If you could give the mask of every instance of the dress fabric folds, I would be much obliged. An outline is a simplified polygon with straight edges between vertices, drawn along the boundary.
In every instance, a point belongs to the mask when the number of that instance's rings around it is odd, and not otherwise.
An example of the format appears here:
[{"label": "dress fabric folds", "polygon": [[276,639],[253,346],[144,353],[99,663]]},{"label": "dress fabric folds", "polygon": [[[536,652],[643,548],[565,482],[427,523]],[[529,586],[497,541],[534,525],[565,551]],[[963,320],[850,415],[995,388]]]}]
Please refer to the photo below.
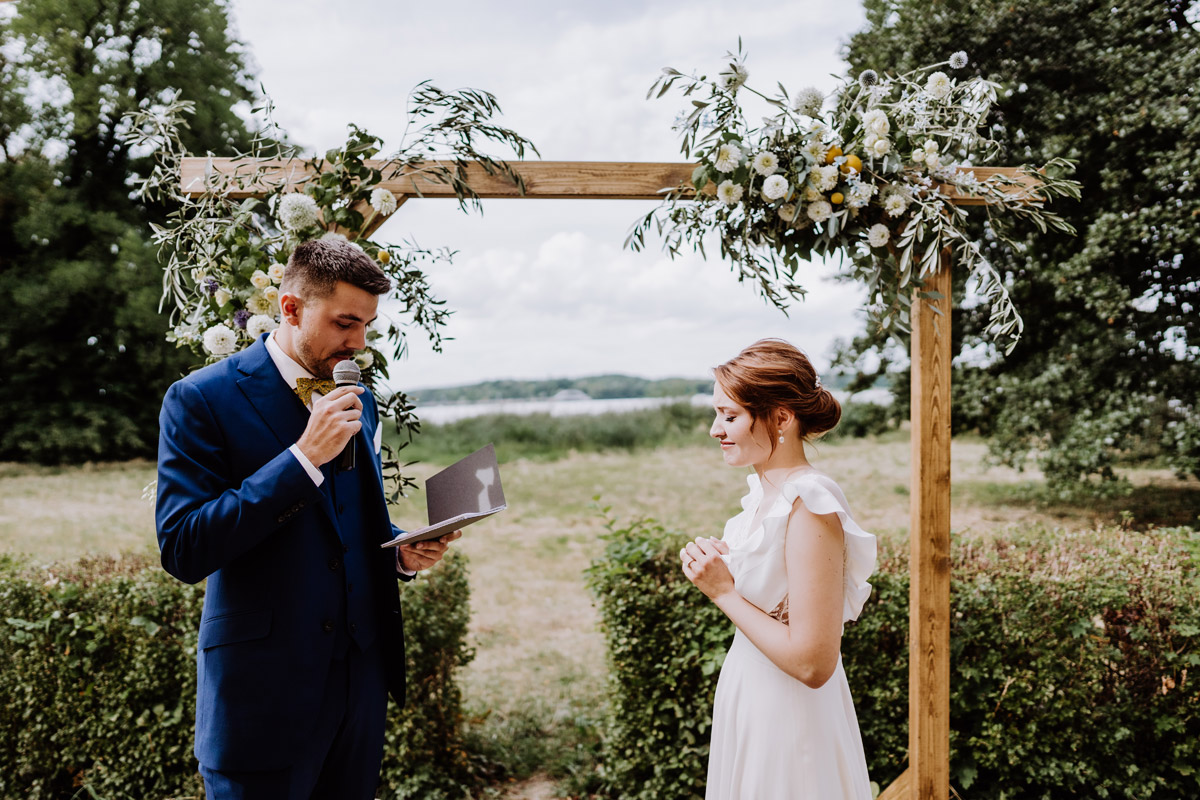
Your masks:
[{"label": "dress fabric folds", "polygon": [[[840,658],[833,676],[817,690],[809,687],[777,668],[745,635],[738,631],[724,661],[716,690],[706,800],[870,800],[872,796],[863,747],[847,679]],[[727,522],[723,538],[731,550],[727,560],[739,594],[766,611],[784,608],[788,590],[784,550],[787,519],[797,498],[814,514],[838,514],[844,533],[843,623],[857,618],[872,589],[866,579],[874,572],[877,540],[854,522],[841,489],[827,476],[812,469],[789,479],[756,530],[748,530],[764,494],[757,474],[748,476],[749,491],[742,501],[743,511]]]}]

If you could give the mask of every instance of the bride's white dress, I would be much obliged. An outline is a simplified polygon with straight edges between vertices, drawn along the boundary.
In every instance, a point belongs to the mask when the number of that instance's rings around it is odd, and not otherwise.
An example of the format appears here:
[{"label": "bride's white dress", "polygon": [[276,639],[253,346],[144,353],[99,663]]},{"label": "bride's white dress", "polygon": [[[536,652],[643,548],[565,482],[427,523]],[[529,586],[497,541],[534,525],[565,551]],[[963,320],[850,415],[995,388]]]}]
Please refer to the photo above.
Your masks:
[{"label": "bride's white dress", "polygon": [[[849,688],[840,658],[832,678],[815,690],[781,671],[738,630],[722,667],[715,697],[706,800],[868,800],[872,797],[862,742]],[[813,470],[789,478],[756,530],[749,530],[764,495],[757,474],[748,476],[750,491],[742,500],[743,511],[727,522],[723,537],[731,552],[726,558],[740,595],[777,618],[786,619],[788,589],[784,550],[787,518],[797,497],[812,514],[837,513],[844,531],[844,587],[843,622],[856,619],[872,589],[867,579],[875,568],[876,537],[862,530],[850,516],[844,494],[831,478]]]}]

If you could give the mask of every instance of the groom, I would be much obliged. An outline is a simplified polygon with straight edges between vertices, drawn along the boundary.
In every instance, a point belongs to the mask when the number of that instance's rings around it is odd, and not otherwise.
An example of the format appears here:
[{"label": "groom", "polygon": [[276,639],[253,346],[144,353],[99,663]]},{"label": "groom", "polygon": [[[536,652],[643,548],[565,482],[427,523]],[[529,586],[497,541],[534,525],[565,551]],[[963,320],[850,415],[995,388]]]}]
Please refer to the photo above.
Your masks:
[{"label": "groom", "polygon": [[[365,332],[391,282],[370,257],[343,239],[301,243],[289,258],[280,287],[281,326],[243,351],[180,380],[168,389],[161,411],[156,521],[162,564],[169,573],[190,584],[208,579],[198,642],[195,752],[209,799],[373,798],[379,779],[387,695],[403,704],[405,659],[397,580],[406,580],[439,561],[457,534],[393,550],[378,547],[398,532],[390,522],[381,480],[380,435],[373,396],[360,386],[332,387],[333,366],[365,347]],[[341,469],[338,457],[350,441],[356,450],[356,467]]]}]

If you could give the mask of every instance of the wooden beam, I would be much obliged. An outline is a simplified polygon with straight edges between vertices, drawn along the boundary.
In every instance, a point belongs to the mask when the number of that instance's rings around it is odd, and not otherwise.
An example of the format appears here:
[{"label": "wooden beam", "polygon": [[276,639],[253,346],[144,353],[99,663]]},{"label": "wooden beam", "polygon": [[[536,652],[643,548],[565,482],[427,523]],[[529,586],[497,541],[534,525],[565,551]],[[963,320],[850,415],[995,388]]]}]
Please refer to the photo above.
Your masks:
[{"label": "wooden beam", "polygon": [[913,797],[911,783],[911,768],[907,768],[904,772],[889,785],[875,800],[909,800]]},{"label": "wooden beam", "polygon": [[[524,196],[505,176],[488,174],[482,165],[471,161],[466,166],[466,180],[481,198],[602,199],[661,199],[665,190],[689,186],[696,164],[675,162],[577,162],[529,161],[511,163],[527,184]],[[264,195],[282,186],[286,189],[297,190],[311,177],[312,171],[303,160],[264,160],[255,162],[226,158],[184,158],[181,172],[181,187],[184,193],[193,196],[203,194],[209,185],[227,180],[226,196],[237,199]],[[380,185],[400,197],[455,198],[452,187],[440,181],[431,169],[416,167],[398,167],[392,162],[376,159],[367,161],[367,165],[381,170],[386,178]],[[1013,191],[1032,190],[1038,183],[1014,168],[973,168],[978,180],[999,173],[1024,182]],[[941,189],[957,204],[972,205],[985,203],[983,199],[959,194],[950,186]],[[453,162],[434,162],[453,169]]]},{"label": "wooden beam", "polygon": [[[515,167],[526,183],[525,197],[552,199],[662,199],[662,190],[690,182],[695,165],[682,163],[580,162],[531,161],[515,163]],[[299,188],[312,173],[302,160],[248,162],[231,159],[185,158],[182,166],[181,185],[185,194],[196,195],[204,193],[208,180],[232,179],[226,196],[238,199],[266,194],[282,185],[289,189]],[[396,194],[434,198],[455,198],[453,188],[439,180],[433,170],[414,168],[393,169],[388,161],[372,160],[367,164],[384,172],[385,178],[380,185]],[[466,179],[480,198],[516,198],[522,196],[515,185],[501,174],[489,175],[482,165],[472,162],[466,166]],[[442,166],[453,168],[453,162],[437,162]]]},{"label": "wooden beam", "polygon": [[943,298],[925,301],[914,292],[912,307],[911,376],[911,439],[912,467],[910,545],[911,549],[909,707],[909,743],[910,797],[922,800],[948,800],[949,787],[950,615],[950,483],[951,288],[950,253],[943,251],[939,270],[927,280],[921,291],[935,291]]}]

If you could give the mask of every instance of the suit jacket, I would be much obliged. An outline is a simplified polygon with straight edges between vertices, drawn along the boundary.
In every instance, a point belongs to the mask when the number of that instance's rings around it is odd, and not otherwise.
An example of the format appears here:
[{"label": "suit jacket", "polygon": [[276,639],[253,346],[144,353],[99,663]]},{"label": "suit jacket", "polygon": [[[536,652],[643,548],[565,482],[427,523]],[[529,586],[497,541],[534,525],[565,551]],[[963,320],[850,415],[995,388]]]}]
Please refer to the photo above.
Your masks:
[{"label": "suit jacket", "polygon": [[[344,577],[339,570],[344,542],[357,535],[382,544],[394,536],[383,491],[380,460],[371,443],[378,422],[372,393],[363,393],[362,429],[357,437],[359,479],[366,482],[362,515],[367,531],[340,531],[328,492],[329,478],[318,488],[288,448],[300,438],[310,413],[284,381],[264,345],[265,335],[244,351],[198,371],[169,387],[161,410],[156,521],[162,564],[169,573],[190,584],[208,578],[197,651],[196,758],[207,767],[223,771],[280,769],[292,764],[298,744],[311,732],[334,651],[335,628],[344,624]],[[373,601],[390,694],[402,705],[404,696],[404,649],[394,551],[367,544],[375,594]]]}]

